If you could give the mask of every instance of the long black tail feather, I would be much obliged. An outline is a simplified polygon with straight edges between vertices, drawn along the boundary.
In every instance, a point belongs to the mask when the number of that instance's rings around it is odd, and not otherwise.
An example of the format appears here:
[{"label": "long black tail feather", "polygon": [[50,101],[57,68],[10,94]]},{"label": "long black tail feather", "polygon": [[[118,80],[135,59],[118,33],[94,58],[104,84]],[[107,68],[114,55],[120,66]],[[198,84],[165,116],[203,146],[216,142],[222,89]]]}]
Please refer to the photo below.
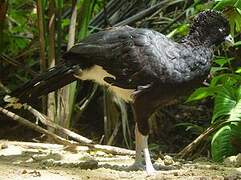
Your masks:
[{"label": "long black tail feather", "polygon": [[22,102],[28,102],[33,99],[47,94],[60,88],[76,80],[75,76],[73,75],[79,71],[80,71],[80,67],[77,65],[67,65],[63,63],[62,63],[42,73],[35,78],[27,82],[15,90],[9,96],[16,97]]}]

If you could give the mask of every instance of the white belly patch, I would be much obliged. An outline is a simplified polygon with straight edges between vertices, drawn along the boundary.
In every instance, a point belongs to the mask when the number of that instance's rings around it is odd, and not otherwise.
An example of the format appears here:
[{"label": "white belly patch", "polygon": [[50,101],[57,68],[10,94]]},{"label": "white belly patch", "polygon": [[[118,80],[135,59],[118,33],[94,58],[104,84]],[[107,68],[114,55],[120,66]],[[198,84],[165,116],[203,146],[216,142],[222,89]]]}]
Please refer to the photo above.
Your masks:
[{"label": "white belly patch", "polygon": [[110,86],[112,85],[104,81],[105,76],[106,77],[110,77],[115,79],[115,76],[114,76],[106,71],[100,66],[96,65],[95,65],[90,68],[85,70],[84,70],[79,74],[73,75],[77,78],[83,80],[92,80],[97,83],[101,85],[107,86],[107,88],[113,92],[122,99],[127,102],[132,101],[133,101],[133,95],[134,89],[125,89],[115,86]]}]

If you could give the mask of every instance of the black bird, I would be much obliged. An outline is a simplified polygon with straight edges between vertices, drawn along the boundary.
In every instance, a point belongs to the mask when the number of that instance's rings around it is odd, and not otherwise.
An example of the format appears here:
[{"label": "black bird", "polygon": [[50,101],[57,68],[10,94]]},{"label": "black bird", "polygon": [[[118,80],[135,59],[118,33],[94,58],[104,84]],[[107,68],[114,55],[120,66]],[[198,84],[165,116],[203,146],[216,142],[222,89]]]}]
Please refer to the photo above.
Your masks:
[{"label": "black bird", "polygon": [[119,97],[132,104],[136,123],[135,133],[136,143],[136,156],[134,165],[140,165],[142,158],[142,151],[144,154],[146,169],[147,173],[151,174],[154,170],[148,149],[148,134],[149,132],[148,119],[157,108],[169,104],[178,97],[188,94],[192,90],[201,84],[208,74],[211,66],[213,55],[213,47],[220,44],[226,40],[232,41],[229,35],[230,31],[229,24],[225,17],[220,12],[209,10],[197,15],[193,23],[187,36],[183,38],[180,43],[175,42],[164,35],[152,30],[146,29],[133,28],[128,26],[119,27],[96,33],[91,35],[77,44],[64,54],[62,63],[35,78],[13,92],[12,95],[25,102],[57,89],[75,80],[78,78],[82,80],[92,80],[111,89]]}]

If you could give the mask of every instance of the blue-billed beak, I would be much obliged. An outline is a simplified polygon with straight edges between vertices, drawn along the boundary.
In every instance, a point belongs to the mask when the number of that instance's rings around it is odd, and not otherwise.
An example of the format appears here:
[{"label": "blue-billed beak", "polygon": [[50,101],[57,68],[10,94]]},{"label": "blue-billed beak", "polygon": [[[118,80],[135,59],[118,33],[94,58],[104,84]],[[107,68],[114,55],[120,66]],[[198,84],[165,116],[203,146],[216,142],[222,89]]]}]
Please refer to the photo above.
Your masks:
[{"label": "blue-billed beak", "polygon": [[228,46],[233,46],[234,44],[234,40],[232,36],[230,35],[229,35],[225,37],[225,44]]}]

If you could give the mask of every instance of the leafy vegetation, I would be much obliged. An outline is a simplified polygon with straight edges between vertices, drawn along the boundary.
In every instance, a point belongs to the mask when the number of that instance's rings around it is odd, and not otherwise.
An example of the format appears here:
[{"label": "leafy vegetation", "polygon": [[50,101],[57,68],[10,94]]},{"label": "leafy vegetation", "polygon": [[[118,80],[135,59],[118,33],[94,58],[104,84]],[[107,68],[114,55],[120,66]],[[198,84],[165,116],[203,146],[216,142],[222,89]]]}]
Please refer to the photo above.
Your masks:
[{"label": "leafy vegetation", "polygon": [[[241,134],[241,93],[241,88],[240,84],[241,80],[240,73],[240,66],[235,64],[235,61],[240,60],[240,59],[233,57],[228,54],[227,48],[223,48],[219,53],[226,56],[218,56],[214,59],[215,64],[211,70],[213,77],[208,87],[199,88],[189,97],[188,101],[198,100],[211,96],[214,100],[214,108],[211,123],[215,123],[224,121],[228,122],[216,132],[214,133],[211,144],[211,150],[212,156],[215,161],[222,161],[225,157],[236,154],[239,150],[237,148],[240,142]],[[230,22],[231,32],[234,37],[239,37],[241,30],[241,1],[237,0],[218,0],[216,4],[213,9],[224,10]],[[240,41],[235,43],[234,48],[238,48]]]},{"label": "leafy vegetation", "polygon": [[[0,93],[3,94],[25,82],[47,68],[61,61],[61,54],[67,49],[90,33],[98,31],[110,26],[123,25],[127,24],[138,27],[146,27],[154,29],[178,41],[188,32],[189,24],[191,20],[198,12],[208,9],[214,9],[223,11],[228,18],[231,26],[231,32],[235,40],[235,46],[229,49],[225,46],[215,50],[215,58],[211,72],[211,80],[207,80],[206,87],[202,87],[198,89],[188,98],[188,102],[201,100],[205,98],[209,98],[213,99],[214,105],[213,114],[210,123],[216,123],[227,122],[212,136],[211,147],[212,156],[215,161],[220,161],[225,157],[234,154],[238,152],[237,148],[241,138],[241,75],[241,67],[240,63],[241,51],[241,0],[186,1],[182,0],[170,1],[147,0],[143,1],[134,0],[130,1],[79,0],[65,1],[61,0],[57,1],[42,1],[24,0],[14,1],[2,0],[0,6]],[[88,111],[88,105],[95,108],[90,112],[95,115],[93,119],[100,119],[104,122],[103,126],[105,138],[105,142],[109,144],[119,143],[125,146],[132,147],[131,130],[134,124],[129,122],[132,117],[129,106],[106,91],[99,87],[88,82],[79,82],[71,85],[64,89],[49,96],[48,101],[43,99],[43,106],[39,103],[35,105],[44,112],[48,112],[49,117],[63,126],[70,127],[81,119],[82,122],[85,117],[84,111]],[[195,129],[195,134],[200,134],[205,128],[194,124],[183,122],[178,126],[186,126],[188,130]],[[118,140],[117,131],[122,138]],[[155,130],[155,126],[153,129],[154,133],[159,133]],[[153,121],[160,118],[155,116]]]}]

